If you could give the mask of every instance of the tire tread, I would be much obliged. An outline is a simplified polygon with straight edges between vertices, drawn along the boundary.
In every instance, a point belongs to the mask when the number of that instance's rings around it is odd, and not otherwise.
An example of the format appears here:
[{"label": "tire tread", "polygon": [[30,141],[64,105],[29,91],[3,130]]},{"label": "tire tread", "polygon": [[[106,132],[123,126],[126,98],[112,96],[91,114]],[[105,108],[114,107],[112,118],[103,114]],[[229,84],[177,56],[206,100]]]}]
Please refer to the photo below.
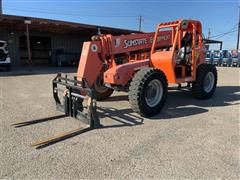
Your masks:
[{"label": "tire tread", "polygon": [[[165,75],[161,70],[152,68],[146,68],[142,69],[136,73],[131,82],[129,90],[129,102],[132,108],[132,110],[145,117],[149,117],[153,115],[155,115],[148,112],[146,112],[144,111],[142,106],[143,106],[141,99],[140,100],[141,92],[144,87],[144,85],[148,78],[154,73],[159,73],[162,78],[161,79],[161,80],[166,91],[167,87],[167,80]],[[166,97],[164,97],[163,104],[165,103],[166,99]]]},{"label": "tire tread", "polygon": [[[215,66],[210,64],[200,64],[197,69],[196,80],[192,85],[192,93],[195,98],[200,99],[209,99],[214,93],[216,88],[217,80],[217,71]],[[208,72],[212,72],[214,74],[215,80],[214,86],[212,90],[208,93],[204,92],[203,86],[203,82],[205,77]]]}]

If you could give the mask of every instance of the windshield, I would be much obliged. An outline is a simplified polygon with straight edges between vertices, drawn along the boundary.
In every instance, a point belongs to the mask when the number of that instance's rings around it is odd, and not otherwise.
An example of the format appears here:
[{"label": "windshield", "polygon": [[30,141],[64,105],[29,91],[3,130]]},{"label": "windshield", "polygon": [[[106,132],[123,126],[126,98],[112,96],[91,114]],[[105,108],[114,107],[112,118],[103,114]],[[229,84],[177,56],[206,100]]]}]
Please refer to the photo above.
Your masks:
[{"label": "windshield", "polygon": [[206,58],[210,58],[211,57],[211,53],[209,52],[210,51],[206,52]]},{"label": "windshield", "polygon": [[219,51],[215,51],[213,54],[214,58],[220,58],[220,52]]},{"label": "windshield", "polygon": [[224,58],[228,58],[228,51],[223,51],[222,54],[223,59]]}]

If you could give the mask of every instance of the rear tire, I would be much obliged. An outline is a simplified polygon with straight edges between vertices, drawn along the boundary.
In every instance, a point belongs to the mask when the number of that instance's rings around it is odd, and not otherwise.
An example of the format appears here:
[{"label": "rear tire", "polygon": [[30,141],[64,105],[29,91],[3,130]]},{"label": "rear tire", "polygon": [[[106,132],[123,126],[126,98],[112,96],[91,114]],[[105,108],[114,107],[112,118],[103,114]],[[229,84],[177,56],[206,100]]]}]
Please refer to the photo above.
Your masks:
[{"label": "rear tire", "polygon": [[167,81],[166,77],[162,71],[158,69],[150,68],[146,68],[138,71],[133,78],[129,89],[129,102],[133,110],[139,114],[144,117],[150,117],[155,115],[158,114],[163,107],[166,101],[168,89],[167,91]]},{"label": "rear tire", "polygon": [[217,82],[217,71],[215,66],[208,64],[202,64],[198,66],[196,76],[196,81],[192,83],[192,93],[195,98],[200,99],[209,99],[214,93],[216,88]]}]

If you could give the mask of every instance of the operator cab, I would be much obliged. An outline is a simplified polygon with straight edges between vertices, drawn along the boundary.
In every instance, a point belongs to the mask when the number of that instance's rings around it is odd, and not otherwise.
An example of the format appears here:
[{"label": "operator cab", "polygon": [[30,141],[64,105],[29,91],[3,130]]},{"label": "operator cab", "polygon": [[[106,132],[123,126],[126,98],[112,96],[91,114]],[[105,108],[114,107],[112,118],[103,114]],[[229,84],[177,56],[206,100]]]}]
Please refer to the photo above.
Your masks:
[{"label": "operator cab", "polygon": [[181,48],[178,53],[177,64],[183,64],[190,63],[191,61],[192,45],[192,33],[188,32],[187,31],[182,39],[181,44]]},{"label": "operator cab", "polygon": [[176,58],[175,64],[176,62],[175,71],[175,75],[177,79],[180,79],[186,77],[190,77],[192,72],[191,70],[192,60],[192,52],[193,46],[192,48],[193,40],[193,36],[192,29],[188,29],[190,30],[183,31],[181,36],[178,37],[181,42],[175,49],[175,60]]},{"label": "operator cab", "polygon": [[187,20],[180,20],[180,22],[167,23],[159,24],[156,35],[168,27],[168,31],[170,29],[172,33],[172,43],[170,48],[166,51],[161,51],[157,50],[154,43],[151,52],[151,60],[152,66],[157,67],[162,70],[167,74],[168,80],[169,83],[188,82],[195,79],[195,68],[191,68],[194,66],[205,61],[204,56],[201,55],[205,53],[202,47],[202,35],[201,24],[199,21]]}]

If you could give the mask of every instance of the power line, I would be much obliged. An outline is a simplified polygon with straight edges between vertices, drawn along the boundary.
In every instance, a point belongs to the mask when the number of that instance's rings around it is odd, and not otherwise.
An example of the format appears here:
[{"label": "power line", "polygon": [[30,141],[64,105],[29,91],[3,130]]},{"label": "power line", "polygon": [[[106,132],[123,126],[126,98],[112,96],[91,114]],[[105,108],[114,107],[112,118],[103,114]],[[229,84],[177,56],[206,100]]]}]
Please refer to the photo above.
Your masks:
[{"label": "power line", "polygon": [[4,9],[10,10],[22,12],[29,12],[42,13],[46,14],[61,15],[65,15],[74,16],[78,15],[84,17],[95,17],[100,18],[104,17],[111,18],[127,18],[131,17],[134,18],[137,16],[123,15],[104,15],[90,14],[82,13],[84,14],[76,13],[56,13],[51,11],[51,12],[47,10],[35,10],[27,9],[29,10],[14,8],[6,8]]},{"label": "power line", "polygon": [[[18,8],[18,6],[16,9],[16,6],[4,6],[5,9],[11,9],[22,10],[20,11],[25,10],[23,11],[27,10],[27,11],[29,10],[34,11],[32,10],[37,11],[35,10],[39,11],[42,11],[50,13],[53,12],[52,9],[48,9],[38,8],[30,7],[20,8],[22,7]],[[72,9],[69,11],[64,11],[62,10],[60,11],[65,13],[72,14],[79,14],[79,13],[84,14],[82,13],[89,15],[94,15],[98,16],[98,14],[90,13],[89,14],[89,10],[87,11],[81,11],[74,9],[72,11]],[[107,14],[110,16],[122,16],[120,17],[124,16],[125,18],[125,16],[128,17],[136,17],[138,16],[134,14],[122,15],[124,13],[116,13],[112,14]],[[66,10],[65,8],[64,10]],[[94,12],[96,12],[95,10]],[[76,11],[77,13],[75,13]]]},{"label": "power line", "polygon": [[236,24],[230,29],[230,30],[224,33],[216,34],[218,35],[211,36],[211,38],[216,38],[220,36],[229,34],[230,33],[235,32]]},{"label": "power line", "polygon": [[219,39],[225,36],[238,31],[239,30],[235,30],[227,33],[224,33],[224,34],[214,39]]},{"label": "power line", "polygon": [[229,31],[225,33],[220,34],[216,36],[212,36],[211,38],[219,38],[229,34],[233,33],[237,31],[237,29],[235,30]]}]

